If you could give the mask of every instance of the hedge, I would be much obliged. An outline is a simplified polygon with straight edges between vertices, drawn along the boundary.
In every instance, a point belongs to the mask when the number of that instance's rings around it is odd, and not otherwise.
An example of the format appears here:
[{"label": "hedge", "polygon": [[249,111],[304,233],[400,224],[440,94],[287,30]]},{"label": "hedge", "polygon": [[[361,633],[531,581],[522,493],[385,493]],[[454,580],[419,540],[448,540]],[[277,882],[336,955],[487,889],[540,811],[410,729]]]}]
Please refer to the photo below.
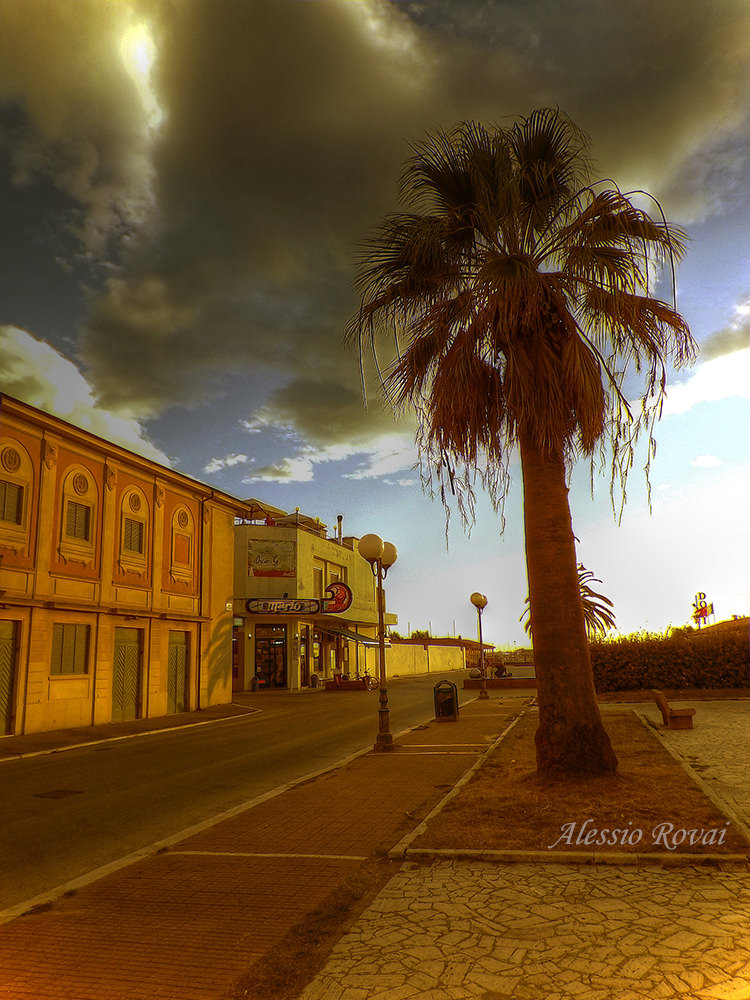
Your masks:
[{"label": "hedge", "polygon": [[671,633],[658,635],[644,634],[594,641],[590,645],[595,684],[599,692],[648,689],[653,687],[671,689],[698,688],[747,688],[750,684],[748,636],[740,634],[700,633],[676,630]]}]

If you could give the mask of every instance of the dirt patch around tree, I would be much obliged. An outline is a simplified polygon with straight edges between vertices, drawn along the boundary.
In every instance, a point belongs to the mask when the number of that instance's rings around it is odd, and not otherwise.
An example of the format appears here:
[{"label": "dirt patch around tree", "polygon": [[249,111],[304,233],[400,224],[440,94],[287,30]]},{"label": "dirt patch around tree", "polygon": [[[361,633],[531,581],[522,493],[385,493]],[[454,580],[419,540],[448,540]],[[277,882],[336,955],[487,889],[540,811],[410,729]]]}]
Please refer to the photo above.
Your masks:
[{"label": "dirt patch around tree", "polygon": [[537,776],[534,739],[538,718],[536,710],[527,711],[462,790],[428,825],[426,832],[409,846],[417,848],[500,851],[544,851],[553,860],[558,853],[586,851],[639,853],[750,854],[749,844],[633,712],[612,710],[606,712],[603,719],[619,761],[618,774],[548,780]]}]

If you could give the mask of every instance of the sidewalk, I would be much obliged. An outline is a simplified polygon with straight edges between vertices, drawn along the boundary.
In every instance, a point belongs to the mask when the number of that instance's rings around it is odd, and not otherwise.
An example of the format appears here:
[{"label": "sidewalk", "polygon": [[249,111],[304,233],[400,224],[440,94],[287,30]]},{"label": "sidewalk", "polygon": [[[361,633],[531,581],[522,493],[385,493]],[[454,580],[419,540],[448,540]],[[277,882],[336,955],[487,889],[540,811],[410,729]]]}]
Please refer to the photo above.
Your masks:
[{"label": "sidewalk", "polygon": [[143,860],[0,927],[0,997],[25,1000],[218,1000],[237,976],[264,954],[372,856],[382,856],[430,811],[472,765],[521,708],[522,698],[464,704],[458,722],[430,723],[401,737],[393,754],[366,753],[346,765],[266,800],[169,850]]},{"label": "sidewalk", "polygon": [[[412,830],[476,763],[524,706],[525,698],[492,699],[464,704],[457,722],[432,722],[400,737],[394,754],[365,753],[346,765],[263,801],[235,817],[0,928],[0,998],[16,1000],[221,1000],[231,983],[257,959],[273,953],[281,939],[355,873],[383,857]],[[655,865],[502,864],[449,859],[392,865],[395,873],[336,946],[325,966],[301,993],[301,1000],[653,1000],[750,1000],[750,879],[739,868],[665,868]],[[692,732],[660,732],[668,747],[701,773],[707,785],[719,798],[730,795],[739,815],[750,823],[750,701],[701,702]],[[638,710],[656,722],[655,708],[638,704]]]},{"label": "sidewalk", "polygon": [[81,746],[181,728],[204,725],[253,713],[258,710],[241,704],[242,694],[235,696],[233,703],[211,707],[197,712],[187,712],[155,718],[140,719],[128,722],[112,723],[4,737],[0,741],[0,762],[21,757],[57,752]]},{"label": "sidewalk", "polygon": [[[325,968],[302,993],[300,1000],[581,1000],[750,1000],[750,879],[746,870],[619,865],[496,864],[455,859],[422,864],[407,861],[334,949]],[[750,825],[750,700],[698,702],[694,731],[664,731],[655,706],[638,704],[638,711],[654,722],[666,747],[700,775],[715,802],[732,807],[739,821]]]}]

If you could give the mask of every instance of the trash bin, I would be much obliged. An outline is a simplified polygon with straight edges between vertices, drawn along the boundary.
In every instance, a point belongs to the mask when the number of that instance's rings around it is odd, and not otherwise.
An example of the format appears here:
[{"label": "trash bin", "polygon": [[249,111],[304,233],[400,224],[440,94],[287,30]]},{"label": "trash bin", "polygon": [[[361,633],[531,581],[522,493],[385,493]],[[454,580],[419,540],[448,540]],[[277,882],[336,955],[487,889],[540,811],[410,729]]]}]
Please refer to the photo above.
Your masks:
[{"label": "trash bin", "polygon": [[257,676],[258,675],[254,675],[251,680],[251,691],[256,692],[259,688],[259,680]]},{"label": "trash bin", "polygon": [[443,680],[436,684],[434,690],[435,717],[437,721],[457,721],[459,710],[457,688],[455,684],[447,680]]},{"label": "trash bin", "polygon": [[317,674],[312,674],[310,677],[310,688],[317,688],[319,679]]}]

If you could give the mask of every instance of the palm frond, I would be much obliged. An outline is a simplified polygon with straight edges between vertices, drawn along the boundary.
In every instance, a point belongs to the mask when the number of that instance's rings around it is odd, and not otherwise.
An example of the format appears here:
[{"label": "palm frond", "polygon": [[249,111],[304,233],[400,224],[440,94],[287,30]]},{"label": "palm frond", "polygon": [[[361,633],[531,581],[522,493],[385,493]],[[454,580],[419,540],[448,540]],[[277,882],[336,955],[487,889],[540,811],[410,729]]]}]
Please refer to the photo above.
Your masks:
[{"label": "palm frond", "polygon": [[[612,182],[592,182],[588,137],[557,109],[543,108],[507,128],[464,121],[448,131],[434,130],[413,146],[400,180],[400,194],[408,211],[388,216],[358,252],[355,284],[361,305],[346,327],[346,339],[373,353],[383,336],[396,339],[395,357],[382,371],[385,395],[397,409],[413,406],[420,425],[419,442],[440,476],[450,468],[446,489],[460,493],[474,476],[493,485],[504,482],[510,448],[521,432],[542,449],[591,455],[606,439],[612,452],[612,475],[624,486],[638,434],[647,430],[650,451],[664,393],[667,361],[686,365],[696,354],[688,326],[674,308],[648,294],[654,263],[674,264],[684,252],[685,234],[643,211]],[[621,391],[628,371],[641,376],[643,389],[641,413],[635,414]]]},{"label": "palm frond", "polygon": [[[604,635],[608,631],[616,627],[616,620],[613,603],[610,599],[591,588],[591,583],[602,583],[580,562],[577,567],[579,588],[587,636],[590,640],[599,634]],[[524,611],[518,620],[524,624],[524,631],[529,635],[533,635],[530,602],[528,594],[524,603]]]}]

